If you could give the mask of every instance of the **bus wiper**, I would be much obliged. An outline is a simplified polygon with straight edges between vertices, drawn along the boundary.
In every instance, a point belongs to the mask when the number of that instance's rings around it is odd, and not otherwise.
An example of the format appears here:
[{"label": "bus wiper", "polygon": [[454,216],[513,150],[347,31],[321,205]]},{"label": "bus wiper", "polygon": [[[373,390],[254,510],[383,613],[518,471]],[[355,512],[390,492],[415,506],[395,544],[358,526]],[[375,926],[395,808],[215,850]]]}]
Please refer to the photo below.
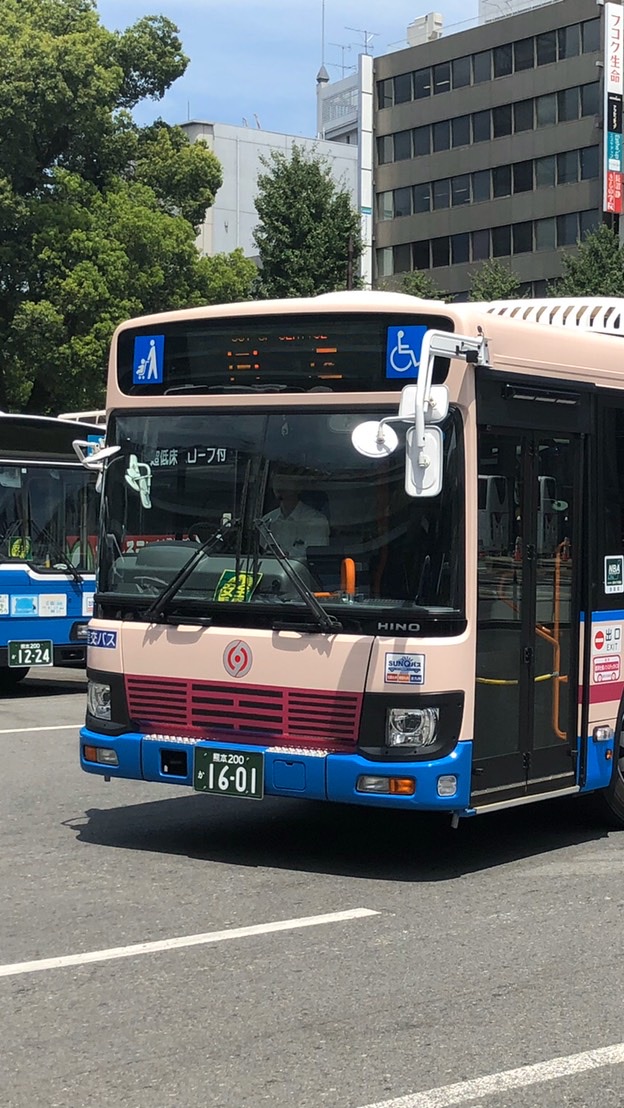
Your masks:
[{"label": "bus wiper", "polygon": [[291,563],[288,557],[264,520],[260,518],[254,521],[254,525],[264,543],[277,559],[291,582],[313,615],[315,625],[324,631],[333,632],[338,632],[342,630],[342,624],[334,617],[328,613],[301,578]]},{"label": "bus wiper", "polygon": [[156,597],[143,614],[147,620],[156,620],[157,617],[164,618],[167,606],[194,571],[202,558],[222,543],[227,532],[239,526],[238,521],[227,520],[206,540],[198,547],[173,577],[171,581]]},{"label": "bus wiper", "polygon": [[66,572],[72,577],[77,584],[83,584],[83,575],[73,565],[69,557],[62,548],[52,537],[45,528],[40,528],[34,519],[30,521],[36,529],[36,534],[35,541],[39,542],[43,537],[43,541],[47,543],[51,551],[60,563],[54,567]]}]

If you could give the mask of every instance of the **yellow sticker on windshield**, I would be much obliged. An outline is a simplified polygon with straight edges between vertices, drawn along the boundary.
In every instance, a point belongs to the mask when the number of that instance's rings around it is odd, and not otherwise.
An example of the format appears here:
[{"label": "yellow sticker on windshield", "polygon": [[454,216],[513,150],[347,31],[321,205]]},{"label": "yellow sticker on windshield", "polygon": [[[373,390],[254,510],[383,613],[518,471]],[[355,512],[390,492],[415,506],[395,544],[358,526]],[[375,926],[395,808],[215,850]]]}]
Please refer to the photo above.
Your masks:
[{"label": "yellow sticker on windshield", "polygon": [[9,547],[9,557],[16,558],[26,559],[30,557],[32,553],[32,540],[28,537],[15,537],[10,540]]},{"label": "yellow sticker on windshield", "polygon": [[263,574],[259,573],[255,576],[249,573],[238,573],[234,570],[224,570],[214,591],[214,600],[222,602],[244,602],[248,601],[259,584]]}]

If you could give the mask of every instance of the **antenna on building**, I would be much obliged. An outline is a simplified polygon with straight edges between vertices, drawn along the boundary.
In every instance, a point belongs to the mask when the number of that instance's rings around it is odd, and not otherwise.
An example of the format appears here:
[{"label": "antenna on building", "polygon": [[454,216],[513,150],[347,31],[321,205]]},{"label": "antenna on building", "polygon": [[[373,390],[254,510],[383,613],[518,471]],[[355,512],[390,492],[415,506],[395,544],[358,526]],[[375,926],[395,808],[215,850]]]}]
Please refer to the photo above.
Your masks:
[{"label": "antenna on building", "polygon": [[242,123],[244,127],[248,127],[248,121],[246,117],[242,117]]},{"label": "antenna on building", "polygon": [[362,46],[364,54],[368,55],[370,46],[372,45],[372,41],[374,37],[378,37],[379,33],[377,32],[370,32],[365,29],[361,29],[350,27],[344,27],[346,29],[362,35],[364,40]]},{"label": "antenna on building", "polygon": [[321,0],[321,68],[323,68],[325,63],[325,0]]},{"label": "antenna on building", "polygon": [[257,129],[261,129],[261,124],[258,116],[255,112],[254,114],[254,118],[257,128]]},{"label": "antenna on building", "polygon": [[[349,66],[345,65],[345,51],[351,50],[351,44],[328,43],[328,45],[335,47],[341,51],[341,61],[339,65],[341,69],[341,76],[343,79],[347,71],[355,69],[353,65]],[[338,63],[327,63],[332,65],[332,67],[338,67]]]}]

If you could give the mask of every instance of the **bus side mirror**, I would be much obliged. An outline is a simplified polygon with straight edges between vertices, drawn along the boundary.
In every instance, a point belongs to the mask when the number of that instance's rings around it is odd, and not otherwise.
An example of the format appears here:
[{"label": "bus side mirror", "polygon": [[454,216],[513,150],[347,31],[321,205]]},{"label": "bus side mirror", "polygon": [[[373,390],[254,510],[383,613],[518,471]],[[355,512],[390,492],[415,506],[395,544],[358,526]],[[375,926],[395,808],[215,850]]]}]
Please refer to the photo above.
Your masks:
[{"label": "bus side mirror", "polygon": [[416,439],[416,429],[410,426],[406,434],[405,477],[405,490],[408,496],[416,498],[431,498],[439,495],[442,489],[443,477],[443,435],[439,426],[427,425],[424,432],[424,447],[418,447]]}]

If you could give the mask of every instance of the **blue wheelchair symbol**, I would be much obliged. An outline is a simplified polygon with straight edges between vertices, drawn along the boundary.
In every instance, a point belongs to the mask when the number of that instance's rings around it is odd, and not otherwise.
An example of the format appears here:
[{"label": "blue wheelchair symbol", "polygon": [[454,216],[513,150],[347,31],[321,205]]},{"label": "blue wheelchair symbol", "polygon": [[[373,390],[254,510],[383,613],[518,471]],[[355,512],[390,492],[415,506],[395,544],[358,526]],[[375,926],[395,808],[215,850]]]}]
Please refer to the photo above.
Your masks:
[{"label": "blue wheelchair symbol", "polygon": [[424,337],[428,328],[424,326],[406,326],[402,327],[388,327],[387,336],[386,359],[386,378],[395,378],[414,379],[418,377],[421,350]]}]

